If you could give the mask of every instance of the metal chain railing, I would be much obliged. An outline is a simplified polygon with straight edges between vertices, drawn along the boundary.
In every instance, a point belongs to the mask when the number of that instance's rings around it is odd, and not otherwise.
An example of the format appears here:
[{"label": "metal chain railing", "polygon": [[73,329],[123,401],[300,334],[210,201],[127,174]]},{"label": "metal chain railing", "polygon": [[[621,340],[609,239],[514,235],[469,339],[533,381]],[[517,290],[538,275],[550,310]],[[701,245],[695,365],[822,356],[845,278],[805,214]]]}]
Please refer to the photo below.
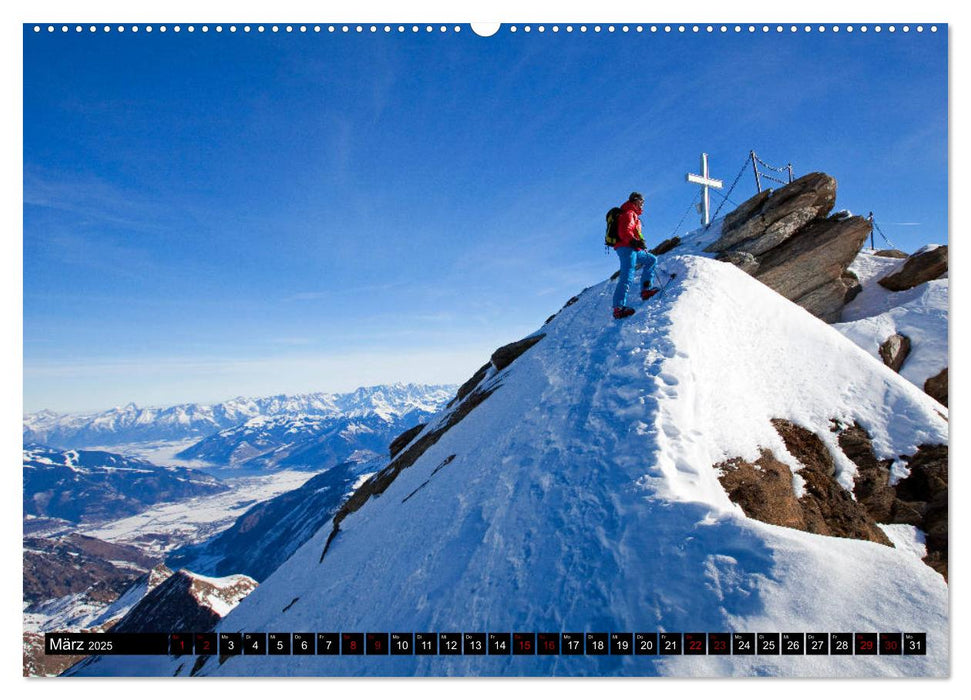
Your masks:
[{"label": "metal chain railing", "polygon": [[[793,170],[791,162],[784,167],[776,167],[769,164],[757,156],[753,149],[749,156],[751,160],[756,182],[758,192],[762,193],[762,178],[783,184],[790,184],[793,180]],[[788,179],[784,180],[760,171],[758,165],[760,164],[766,169],[780,173],[787,173]]]},{"label": "metal chain railing", "polygon": [[708,230],[713,222],[717,220],[718,215],[727,200],[729,202],[729,197],[741,178],[748,166],[748,160],[747,158],[738,174],[730,187],[723,197],[722,201],[717,208],[709,223],[705,228],[706,232]]}]

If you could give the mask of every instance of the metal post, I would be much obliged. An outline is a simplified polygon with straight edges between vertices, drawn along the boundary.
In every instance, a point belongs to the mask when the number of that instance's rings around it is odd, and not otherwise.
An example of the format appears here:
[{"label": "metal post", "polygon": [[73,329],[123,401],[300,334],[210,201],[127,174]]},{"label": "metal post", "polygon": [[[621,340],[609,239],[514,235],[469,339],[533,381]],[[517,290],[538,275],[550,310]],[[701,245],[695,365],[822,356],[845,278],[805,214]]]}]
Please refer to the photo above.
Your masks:
[{"label": "metal post", "polygon": [[873,211],[871,211],[868,216],[867,219],[871,226],[871,250],[875,250],[874,238]]},{"label": "metal post", "polygon": [[758,193],[762,192],[761,182],[759,172],[757,166],[756,154],[755,154],[754,150],[750,151],[750,155],[752,162],[755,178]]},{"label": "metal post", "polygon": [[793,182],[793,172],[792,165],[790,162],[787,166],[788,170],[788,180],[790,184]]}]

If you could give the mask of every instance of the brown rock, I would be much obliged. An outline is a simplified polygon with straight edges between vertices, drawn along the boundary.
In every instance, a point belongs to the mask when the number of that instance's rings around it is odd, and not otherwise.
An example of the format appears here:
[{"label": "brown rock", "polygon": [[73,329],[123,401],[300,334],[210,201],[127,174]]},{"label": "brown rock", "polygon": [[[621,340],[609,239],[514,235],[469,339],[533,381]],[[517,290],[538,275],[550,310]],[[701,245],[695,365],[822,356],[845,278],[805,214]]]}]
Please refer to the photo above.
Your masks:
[{"label": "brown rock", "polygon": [[791,471],[787,465],[777,460],[769,450],[762,450],[761,455],[754,464],[737,458],[715,465],[721,473],[719,479],[732,501],[740,505],[747,516],[771,524],[807,530],[802,508],[793,491]]},{"label": "brown rock", "polygon": [[391,458],[393,458],[422,431],[426,424],[420,423],[400,434],[389,444],[389,453]]},{"label": "brown rock", "polygon": [[916,454],[906,458],[911,474],[896,485],[897,503],[902,511],[899,515],[895,512],[894,522],[901,522],[905,511],[919,511],[921,517],[917,525],[925,532],[927,553],[923,561],[947,578],[948,558],[948,445],[922,445]]},{"label": "brown rock", "polygon": [[943,245],[919,251],[908,257],[900,269],[877,281],[880,285],[892,291],[901,291],[912,288],[925,282],[941,277],[948,269],[947,246]]},{"label": "brown rock", "polygon": [[911,342],[908,337],[899,333],[895,333],[880,345],[879,350],[879,354],[885,365],[886,365],[898,373],[911,350]]},{"label": "brown rock", "polygon": [[880,250],[874,253],[875,256],[891,258],[904,259],[908,257],[908,254],[903,251],[895,249],[886,249]]},{"label": "brown rock", "polygon": [[946,366],[941,372],[925,381],[924,388],[925,392],[940,403],[946,406],[948,405],[948,369]]},{"label": "brown rock", "polygon": [[662,255],[681,245],[681,238],[676,236],[665,240],[649,251],[652,254],[657,256]]},{"label": "brown rock", "polygon": [[793,487],[793,475],[787,466],[775,458],[770,451],[764,449],[754,465],[738,458],[715,465],[721,472],[719,479],[732,501],[739,504],[747,516],[766,522],[818,534],[867,540],[886,545],[892,545],[862,504],[856,501],[834,478],[835,466],[826,446],[817,435],[788,421],[776,419],[772,423],[783,439],[790,454],[803,465],[798,474],[805,482],[804,494],[797,499]]},{"label": "brown rock", "polygon": [[806,517],[807,531],[822,534],[868,540],[891,546],[891,542],[875,522],[863,505],[854,499],[834,478],[835,466],[831,455],[823,442],[815,433],[785,420],[775,419],[771,422],[784,441],[787,449],[803,466],[799,473],[805,481],[805,494],[800,500]]},{"label": "brown rock", "polygon": [[729,251],[722,251],[716,257],[717,260],[730,263],[734,265],[750,275],[754,275],[759,267],[759,263],[755,256],[750,253]]},{"label": "brown rock", "polygon": [[925,545],[928,552],[923,561],[947,578],[948,562],[948,445],[922,445],[914,455],[901,457],[908,463],[910,475],[893,486],[889,484],[891,459],[879,460],[874,455],[870,436],[860,425],[856,424],[850,428],[842,429],[839,435],[839,443],[844,452],[858,467],[854,488],[857,499],[877,522],[914,525],[926,534]]},{"label": "brown rock", "polygon": [[494,352],[491,357],[491,361],[496,370],[500,371],[507,367],[516,359],[526,351],[545,337],[545,333],[527,337],[518,341],[506,345],[501,347]]},{"label": "brown rock", "polygon": [[792,235],[808,222],[826,216],[836,203],[836,180],[823,173],[810,173],[777,190],[763,192],[748,200],[724,219],[720,238],[705,250],[712,252],[734,249],[759,255],[777,245]]},{"label": "brown rock", "polygon": [[858,467],[854,485],[854,494],[857,499],[877,522],[890,522],[896,498],[896,492],[889,484],[892,459],[878,460],[874,455],[870,436],[858,423],[840,433],[838,438],[841,449]]},{"label": "brown rock", "polygon": [[827,219],[814,222],[760,258],[760,266],[754,277],[784,296],[804,306],[812,313],[827,321],[837,321],[850,286],[843,278],[844,273],[861,248],[871,230],[870,222],[861,217],[855,216],[843,219]]},{"label": "brown rock", "polygon": [[843,285],[846,289],[843,300],[843,305],[847,304],[859,295],[863,290],[862,286],[857,275],[850,270],[846,270],[841,277]]}]

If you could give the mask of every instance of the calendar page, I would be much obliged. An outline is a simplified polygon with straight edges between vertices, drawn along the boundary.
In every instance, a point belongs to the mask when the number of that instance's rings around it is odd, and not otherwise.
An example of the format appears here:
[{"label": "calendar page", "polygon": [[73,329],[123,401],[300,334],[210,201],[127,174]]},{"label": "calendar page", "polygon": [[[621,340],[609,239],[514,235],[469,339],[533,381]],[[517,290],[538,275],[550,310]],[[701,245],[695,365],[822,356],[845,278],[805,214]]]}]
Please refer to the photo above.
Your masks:
[{"label": "calendar page", "polygon": [[317,22],[30,22],[23,24],[23,639],[24,676],[167,677],[946,677],[950,674],[949,525],[948,23],[328,22],[321,7]]}]

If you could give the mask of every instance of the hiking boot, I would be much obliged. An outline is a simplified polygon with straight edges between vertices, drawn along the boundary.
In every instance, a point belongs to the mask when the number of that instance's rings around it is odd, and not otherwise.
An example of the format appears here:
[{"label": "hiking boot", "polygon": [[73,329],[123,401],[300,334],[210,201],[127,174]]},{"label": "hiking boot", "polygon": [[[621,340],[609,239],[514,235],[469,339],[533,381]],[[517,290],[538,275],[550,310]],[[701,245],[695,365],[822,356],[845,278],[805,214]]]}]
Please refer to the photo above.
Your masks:
[{"label": "hiking boot", "polygon": [[635,310],[629,307],[625,307],[614,307],[613,312],[613,317],[616,319],[622,319],[630,316],[634,314]]},{"label": "hiking boot", "polygon": [[655,295],[661,290],[657,287],[643,287],[641,291],[641,299],[645,301],[649,299]]}]

